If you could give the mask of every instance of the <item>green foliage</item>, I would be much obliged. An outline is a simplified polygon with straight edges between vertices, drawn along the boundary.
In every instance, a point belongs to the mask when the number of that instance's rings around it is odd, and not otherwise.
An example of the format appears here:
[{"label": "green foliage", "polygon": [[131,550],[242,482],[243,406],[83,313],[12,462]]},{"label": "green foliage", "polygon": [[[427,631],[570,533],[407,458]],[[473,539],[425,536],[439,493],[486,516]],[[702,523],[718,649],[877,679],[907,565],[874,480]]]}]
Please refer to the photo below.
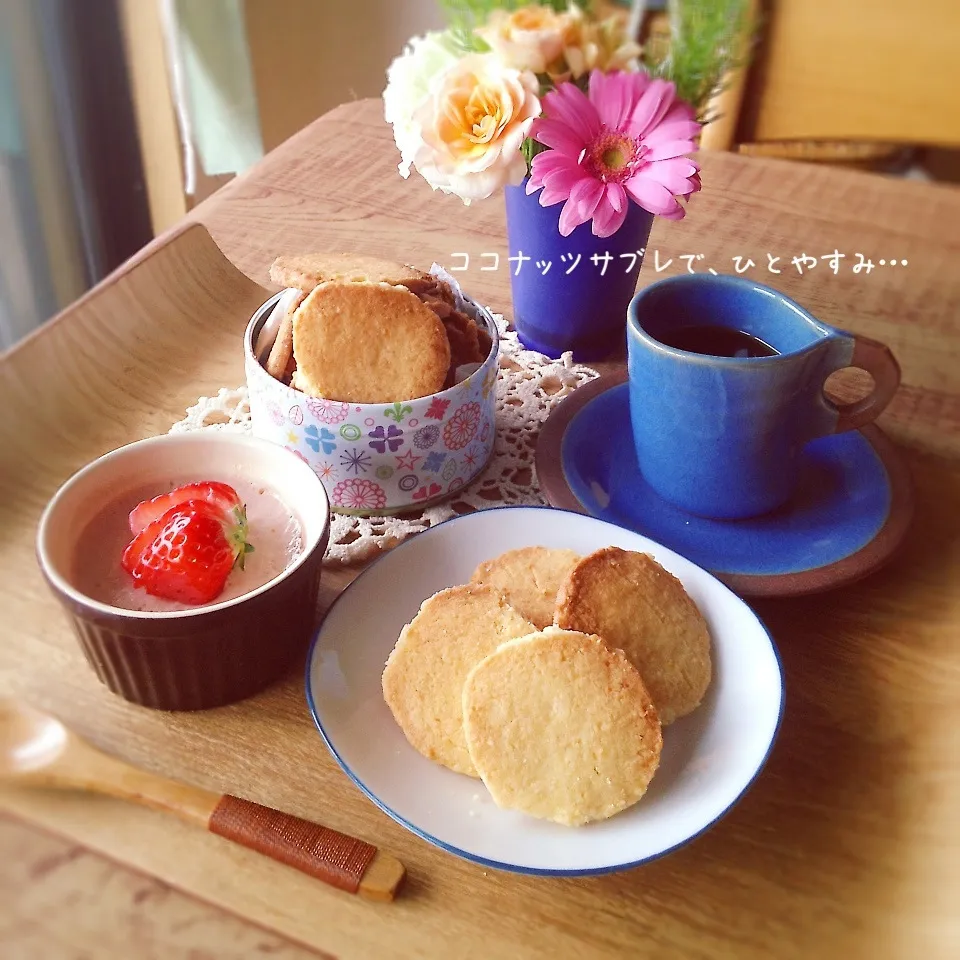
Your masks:
[{"label": "green foliage", "polygon": [[[694,105],[701,121],[708,122],[715,118],[703,115],[710,98],[721,86],[725,75],[745,61],[756,24],[751,21],[749,0],[669,0],[671,39],[664,50],[650,46],[644,51],[643,65],[652,74],[675,82],[679,96]],[[464,51],[485,51],[489,47],[473,32],[497,9],[514,10],[533,2],[561,11],[567,9],[570,0],[436,0],[446,17],[452,36]],[[575,0],[582,9],[590,11],[590,0]],[[541,78],[544,92],[551,86],[547,78]],[[525,154],[535,148],[525,148]]]},{"label": "green foliage", "polygon": [[669,47],[662,59],[644,63],[650,73],[676,83],[678,95],[695,106],[702,121],[707,122],[714,118],[702,115],[712,95],[719,89],[726,74],[743,62],[749,51],[749,43],[755,26],[750,20],[748,0],[669,0],[671,35]]},{"label": "green foliage", "polygon": [[526,161],[527,173],[529,176],[532,161],[534,156],[548,149],[545,145],[527,136],[523,141],[521,149],[523,155]]}]

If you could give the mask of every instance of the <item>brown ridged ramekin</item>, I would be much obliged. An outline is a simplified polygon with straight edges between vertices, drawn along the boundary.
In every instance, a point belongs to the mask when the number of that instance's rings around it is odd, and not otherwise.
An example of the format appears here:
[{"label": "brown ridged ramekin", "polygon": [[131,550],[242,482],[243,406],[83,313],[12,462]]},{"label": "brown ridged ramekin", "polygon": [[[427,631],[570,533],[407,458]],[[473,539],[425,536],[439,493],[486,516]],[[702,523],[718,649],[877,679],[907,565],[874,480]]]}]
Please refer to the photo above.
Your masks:
[{"label": "brown ridged ramekin", "polygon": [[[51,589],[67,610],[84,653],[100,680],[113,692],[142,706],[167,710],[198,710],[231,703],[257,693],[279,677],[305,649],[314,628],[321,566],[329,534],[329,505],[321,482],[304,461],[275,444],[238,434],[206,431],[158,437],[125,446],[91,463],[65,483],[47,506],[39,524],[37,549],[40,566]],[[303,552],[286,570],[263,586],[234,599],[184,611],[155,613],[129,610],[105,604],[84,595],[70,582],[77,539],[98,510],[128,489],[141,488],[156,478],[158,492],[175,480],[234,480],[239,476],[268,487],[296,514],[303,531]]]}]

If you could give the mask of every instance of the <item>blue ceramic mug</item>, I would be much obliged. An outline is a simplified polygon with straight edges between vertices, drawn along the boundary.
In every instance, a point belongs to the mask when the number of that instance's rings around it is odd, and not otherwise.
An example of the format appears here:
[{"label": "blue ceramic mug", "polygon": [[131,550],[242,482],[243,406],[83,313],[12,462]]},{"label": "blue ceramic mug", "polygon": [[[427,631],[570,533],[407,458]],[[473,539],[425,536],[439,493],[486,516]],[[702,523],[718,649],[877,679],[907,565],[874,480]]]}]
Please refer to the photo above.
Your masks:
[{"label": "blue ceramic mug", "polygon": [[[781,293],[741,277],[704,275],[677,276],[653,283],[633,297],[628,313],[628,354],[631,421],[639,465],[647,482],[662,498],[695,515],[731,519],[760,515],[780,507],[791,497],[798,474],[798,459],[805,445],[816,437],[861,427],[884,410],[900,384],[900,368],[886,345],[827,326]],[[866,369],[875,380],[872,393],[856,403],[838,406],[826,397],[823,384],[831,373],[850,366]]]}]

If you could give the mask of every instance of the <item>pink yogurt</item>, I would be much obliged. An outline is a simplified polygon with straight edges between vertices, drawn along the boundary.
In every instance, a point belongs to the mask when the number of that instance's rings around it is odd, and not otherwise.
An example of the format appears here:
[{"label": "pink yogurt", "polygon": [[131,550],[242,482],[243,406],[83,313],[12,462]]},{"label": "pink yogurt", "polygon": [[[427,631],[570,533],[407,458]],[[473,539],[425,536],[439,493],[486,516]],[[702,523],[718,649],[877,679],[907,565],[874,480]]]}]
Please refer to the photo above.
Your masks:
[{"label": "pink yogurt", "polygon": [[[135,489],[106,505],[89,523],[78,541],[78,549],[74,558],[72,581],[76,588],[90,598],[109,605],[135,611],[156,612],[191,610],[200,607],[153,596],[136,585],[120,564],[123,551],[132,538],[128,523],[129,512],[141,501],[155,497],[164,491],[153,485],[147,488]],[[256,548],[246,555],[244,569],[234,568],[228,577],[224,590],[213,602],[219,603],[239,597],[264,585],[280,574],[293,562],[303,549],[301,524],[290,508],[268,489],[244,480],[228,480],[247,507],[248,541]],[[191,482],[190,478],[170,482],[169,489]]]}]

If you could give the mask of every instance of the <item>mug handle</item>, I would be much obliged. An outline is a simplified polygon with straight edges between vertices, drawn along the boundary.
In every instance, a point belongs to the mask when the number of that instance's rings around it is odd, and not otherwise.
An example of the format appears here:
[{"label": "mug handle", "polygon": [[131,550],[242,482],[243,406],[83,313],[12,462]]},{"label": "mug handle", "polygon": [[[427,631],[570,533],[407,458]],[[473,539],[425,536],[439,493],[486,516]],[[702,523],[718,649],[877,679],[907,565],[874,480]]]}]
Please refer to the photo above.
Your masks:
[{"label": "mug handle", "polygon": [[829,401],[839,415],[833,432],[838,433],[856,429],[874,420],[887,406],[898,389],[901,379],[901,368],[889,348],[884,343],[857,334],[854,338],[854,350],[850,361],[846,366],[862,369],[869,373],[874,381],[874,389],[869,395],[858,401],[847,404],[835,404]]}]

